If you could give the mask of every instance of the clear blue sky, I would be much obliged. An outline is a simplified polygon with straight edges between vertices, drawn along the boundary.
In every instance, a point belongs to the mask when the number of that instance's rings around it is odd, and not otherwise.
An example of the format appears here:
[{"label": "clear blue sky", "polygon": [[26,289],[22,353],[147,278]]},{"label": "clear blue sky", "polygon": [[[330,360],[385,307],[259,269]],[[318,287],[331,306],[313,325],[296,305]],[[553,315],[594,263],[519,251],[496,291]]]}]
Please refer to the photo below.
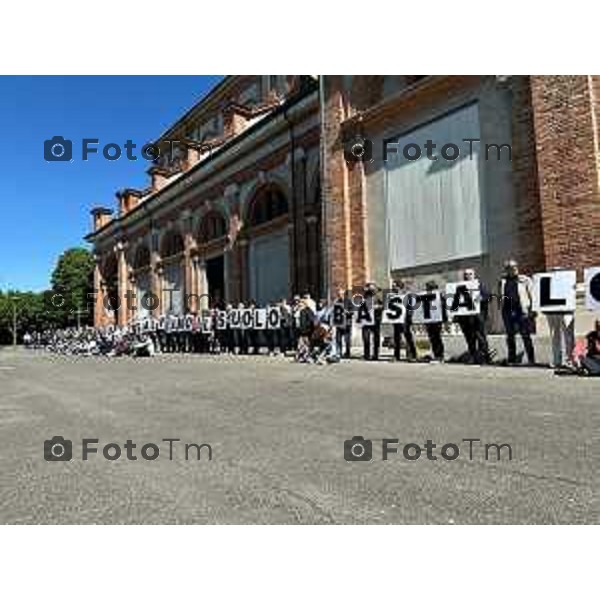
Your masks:
[{"label": "clear blue sky", "polygon": [[[140,156],[141,145],[153,140],[217,83],[220,76],[8,77],[0,77],[0,285],[0,289],[42,290],[48,287],[50,275],[59,255],[69,247],[86,245],[82,238],[91,228],[90,207],[97,205],[116,206],[115,192],[125,187],[145,187],[150,182],[145,170],[151,165]],[[56,135],[73,140],[73,162],[46,162],[43,155],[44,141]],[[121,159],[113,162],[103,159],[101,149],[105,143],[114,142],[123,146],[128,138],[138,145],[134,152],[139,159],[135,162],[127,160],[124,149]],[[81,139],[87,137],[100,139],[100,151],[86,162],[81,161]]]}]

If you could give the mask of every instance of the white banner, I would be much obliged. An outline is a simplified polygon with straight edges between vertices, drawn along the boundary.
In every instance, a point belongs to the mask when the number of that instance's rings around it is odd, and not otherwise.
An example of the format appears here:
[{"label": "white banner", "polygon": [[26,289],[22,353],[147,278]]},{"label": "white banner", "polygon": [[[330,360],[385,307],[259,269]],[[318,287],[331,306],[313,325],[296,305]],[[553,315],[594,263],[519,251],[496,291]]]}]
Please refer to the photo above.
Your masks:
[{"label": "white banner", "polygon": [[279,329],[281,326],[281,312],[279,307],[271,307],[267,309],[267,315],[266,319],[267,323],[267,329]]},{"label": "white banner", "polygon": [[241,309],[232,309],[229,313],[228,317],[229,323],[230,328],[235,329],[239,329],[241,326]]},{"label": "white banner", "polygon": [[585,269],[584,272],[586,306],[587,310],[596,311],[600,310],[600,267],[591,267]]},{"label": "white banner", "polygon": [[533,304],[533,310],[536,312],[546,313],[559,312],[571,312],[575,311],[576,305],[576,270],[570,270],[568,271],[556,271],[544,273],[538,273],[533,276],[534,293]]},{"label": "white banner", "polygon": [[404,297],[401,295],[395,294],[387,296],[386,303],[382,313],[382,323],[401,324],[405,323],[406,309],[403,303]]},{"label": "white banner", "polygon": [[266,329],[267,313],[267,309],[262,308],[254,309],[253,319],[254,321],[254,328],[258,330]]},{"label": "white banner", "polygon": [[227,313],[226,311],[218,310],[216,313],[216,329],[221,330],[225,330],[227,327]]},{"label": "white banner", "polygon": [[480,313],[481,307],[481,298],[480,283],[477,279],[470,281],[464,281],[446,284],[446,296],[445,300],[447,310],[451,317],[461,316],[476,315]]},{"label": "white banner", "polygon": [[242,329],[249,329],[253,328],[254,317],[253,313],[253,309],[240,309],[240,320]]},{"label": "white banner", "polygon": [[374,309],[369,307],[367,303],[363,302],[356,311],[355,315],[354,323],[357,327],[361,327],[365,326],[374,325],[375,321],[374,314]]},{"label": "white banner", "polygon": [[207,315],[202,317],[202,329],[203,333],[210,333],[212,330],[212,317],[209,315]]},{"label": "white banner", "polygon": [[416,324],[427,324],[441,322],[443,321],[443,301],[441,292],[435,291],[416,294],[417,303],[413,296],[408,307],[416,306],[412,312],[413,322]]},{"label": "white banner", "polygon": [[332,310],[332,325],[335,327],[345,328],[347,325],[347,316],[345,307],[343,302],[334,302]]}]

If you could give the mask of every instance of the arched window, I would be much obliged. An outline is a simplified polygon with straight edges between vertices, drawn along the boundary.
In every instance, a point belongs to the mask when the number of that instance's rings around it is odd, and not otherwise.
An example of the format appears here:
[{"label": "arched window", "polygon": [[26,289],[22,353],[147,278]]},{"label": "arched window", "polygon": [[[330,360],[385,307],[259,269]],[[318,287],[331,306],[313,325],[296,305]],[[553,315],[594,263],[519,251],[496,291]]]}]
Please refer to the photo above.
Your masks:
[{"label": "arched window", "polygon": [[177,231],[171,230],[164,235],[161,246],[161,251],[160,253],[162,258],[173,256],[183,252],[184,248],[183,238]]},{"label": "arched window", "polygon": [[142,245],[137,248],[135,254],[133,264],[133,269],[139,269],[147,267],[150,265],[150,253],[149,249],[146,245]]},{"label": "arched window", "polygon": [[225,218],[219,211],[210,211],[202,220],[200,226],[198,238],[200,243],[207,243],[214,240],[219,239],[225,236],[227,231]]},{"label": "arched window", "polygon": [[260,190],[249,206],[249,217],[248,221],[250,226],[257,226],[273,220],[288,213],[288,204],[284,195],[278,187],[274,186],[269,186]]},{"label": "arched window", "polygon": [[118,264],[117,259],[114,253],[110,253],[105,259],[102,264],[102,268],[101,270],[104,281],[108,283],[116,282],[118,278]]}]

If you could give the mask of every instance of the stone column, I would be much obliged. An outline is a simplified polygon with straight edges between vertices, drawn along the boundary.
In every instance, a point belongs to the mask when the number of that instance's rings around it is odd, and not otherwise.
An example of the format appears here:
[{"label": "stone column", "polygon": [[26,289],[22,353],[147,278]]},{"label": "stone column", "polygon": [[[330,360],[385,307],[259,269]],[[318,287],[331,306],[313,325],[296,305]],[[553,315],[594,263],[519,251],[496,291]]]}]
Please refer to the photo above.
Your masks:
[{"label": "stone column", "polygon": [[195,293],[193,290],[193,279],[192,252],[195,247],[195,241],[193,233],[191,213],[187,209],[182,216],[182,224],[181,228],[183,233],[184,248],[183,261],[183,272],[184,286],[183,295],[184,311],[192,311],[191,301],[186,300],[191,294]]},{"label": "stone column", "polygon": [[237,245],[238,249],[240,293],[240,300],[245,302],[245,301],[249,300],[250,288],[250,280],[248,254],[248,239],[239,239]]},{"label": "stone column", "polygon": [[94,327],[100,327],[104,325],[105,317],[104,309],[105,287],[105,283],[102,277],[101,268],[101,258],[97,256],[95,257],[94,278],[94,291],[95,295],[94,302]]},{"label": "stone column", "polygon": [[195,252],[191,257],[191,292],[192,296],[189,303],[189,308],[191,312],[196,313],[199,311],[200,307],[199,298],[200,294],[199,283],[199,266],[200,258]]},{"label": "stone column", "polygon": [[305,216],[306,246],[306,283],[316,300],[321,293],[319,286],[320,276],[318,272],[318,260],[317,256],[319,249],[317,230],[318,217],[314,215]]},{"label": "stone column", "polygon": [[130,309],[127,305],[128,302],[126,300],[126,306],[128,322],[135,319],[139,316],[139,312],[138,308],[140,303],[140,299],[138,296],[138,292],[136,282],[136,275],[130,267],[128,270],[128,277],[129,289],[132,293],[131,300],[129,301]]},{"label": "stone column", "polygon": [[129,288],[128,283],[128,269],[126,257],[126,242],[120,240],[115,247],[115,251],[117,255],[118,273],[118,300],[119,304],[117,321],[118,325],[123,326],[127,324],[129,315],[128,312],[126,294]]},{"label": "stone column", "polygon": [[239,264],[236,264],[238,250],[236,242],[237,236],[241,227],[241,213],[239,187],[236,183],[228,185],[224,191],[224,206],[228,221],[229,226],[227,234],[228,238],[228,243],[224,251],[224,278],[223,301],[230,302],[240,294],[240,288],[238,279],[241,274],[238,270]]},{"label": "stone column", "polygon": [[198,304],[198,312],[209,308],[208,288],[208,284],[206,274],[206,261],[203,259],[198,259],[197,265],[198,293],[200,297]]},{"label": "stone column", "polygon": [[153,229],[151,232],[150,243],[150,249],[151,253],[150,262],[151,269],[150,270],[150,285],[153,296],[153,301],[159,305],[155,309],[151,311],[152,315],[157,318],[164,313],[162,290],[162,267],[158,247],[158,243],[159,235],[158,231]]}]

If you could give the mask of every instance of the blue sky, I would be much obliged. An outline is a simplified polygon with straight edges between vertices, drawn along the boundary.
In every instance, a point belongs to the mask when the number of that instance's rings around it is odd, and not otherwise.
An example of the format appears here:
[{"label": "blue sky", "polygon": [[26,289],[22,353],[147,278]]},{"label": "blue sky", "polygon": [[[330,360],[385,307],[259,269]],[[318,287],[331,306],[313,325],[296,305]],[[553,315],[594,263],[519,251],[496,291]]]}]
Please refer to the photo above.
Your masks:
[{"label": "blue sky", "polygon": [[[82,238],[91,228],[90,207],[97,205],[116,206],[115,192],[125,187],[145,187],[150,182],[146,173],[149,163],[141,157],[140,150],[143,144],[153,140],[217,83],[221,76],[111,76],[0,77],[0,245],[0,289],[42,290],[48,286],[50,275],[59,255],[69,247],[86,245]],[[57,135],[73,140],[73,162],[46,162],[43,155],[44,141]],[[128,161],[124,154],[116,161],[106,161],[101,154],[102,145],[111,142],[123,144],[129,138],[138,146],[134,151],[138,161]],[[99,154],[91,156],[87,162],[81,161],[81,140],[87,137],[100,139]]]}]

